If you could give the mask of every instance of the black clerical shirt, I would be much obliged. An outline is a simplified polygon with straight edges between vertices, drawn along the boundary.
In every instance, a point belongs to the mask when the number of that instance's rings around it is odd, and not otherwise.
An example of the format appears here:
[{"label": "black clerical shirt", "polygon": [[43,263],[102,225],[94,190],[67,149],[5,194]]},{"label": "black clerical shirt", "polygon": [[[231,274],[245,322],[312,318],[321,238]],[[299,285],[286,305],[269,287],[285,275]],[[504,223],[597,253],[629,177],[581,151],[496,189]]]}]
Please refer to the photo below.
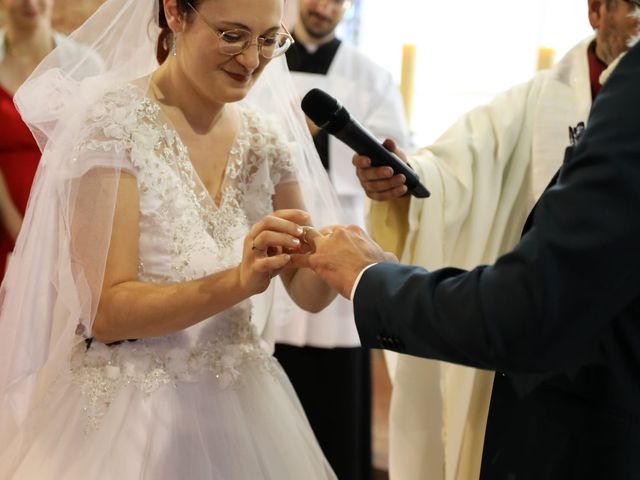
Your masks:
[{"label": "black clerical shirt", "polygon": [[[326,75],[333,61],[341,42],[340,40],[336,38],[322,45],[313,53],[309,52],[305,46],[293,34],[295,42],[286,53],[286,57],[289,68],[292,72],[299,72],[323,75]],[[314,143],[324,167],[328,170],[330,165],[329,156],[329,141],[328,134],[322,130],[314,137]]]}]

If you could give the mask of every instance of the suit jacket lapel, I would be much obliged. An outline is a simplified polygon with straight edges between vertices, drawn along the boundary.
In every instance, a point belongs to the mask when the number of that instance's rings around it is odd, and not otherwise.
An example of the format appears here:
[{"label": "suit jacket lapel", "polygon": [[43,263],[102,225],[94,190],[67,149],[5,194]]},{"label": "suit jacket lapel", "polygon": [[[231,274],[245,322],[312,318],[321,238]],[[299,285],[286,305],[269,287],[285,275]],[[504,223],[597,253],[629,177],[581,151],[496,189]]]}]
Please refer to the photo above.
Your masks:
[{"label": "suit jacket lapel", "polygon": [[[572,158],[574,149],[573,145],[566,148],[562,165],[560,167],[556,172],[542,193],[541,197],[545,194],[547,190],[554,186],[556,184],[562,169],[568,162]],[[530,228],[537,207],[539,202],[539,199],[535,205],[531,212],[529,213],[522,231],[522,236],[525,235]]]}]

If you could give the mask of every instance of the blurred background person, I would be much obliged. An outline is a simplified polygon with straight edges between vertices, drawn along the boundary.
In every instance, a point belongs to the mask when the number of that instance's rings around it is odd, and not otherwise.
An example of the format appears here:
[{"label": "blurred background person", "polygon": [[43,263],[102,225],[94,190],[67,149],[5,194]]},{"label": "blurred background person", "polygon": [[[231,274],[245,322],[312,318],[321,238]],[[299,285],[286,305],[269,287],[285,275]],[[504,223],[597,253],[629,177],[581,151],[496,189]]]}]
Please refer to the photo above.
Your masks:
[{"label": "blurred background person", "polygon": [[41,154],[33,135],[23,122],[14,105],[13,100],[14,93],[46,55],[50,53],[56,46],[60,46],[59,52],[61,63],[67,64],[82,56],[87,56],[87,61],[83,63],[83,68],[98,71],[101,67],[100,60],[86,48],[67,38],[52,27],[52,18],[54,7],[54,0],[0,0],[3,25],[0,31],[0,126],[0,219],[0,280],[4,275],[7,260],[14,247],[14,243],[18,235]]},{"label": "blurred background person", "polygon": [[54,32],[51,23],[53,0],[0,0],[0,4],[4,14],[4,24],[0,32],[0,123],[2,127],[0,131],[0,217],[2,224],[0,235],[0,279],[4,274],[8,254],[13,250],[14,242],[20,229],[32,183],[39,161],[41,153],[31,133],[18,114],[13,103],[13,94],[40,62],[62,39],[62,35]]},{"label": "blurred background person", "polygon": [[[369,352],[361,348],[354,324],[351,303],[339,297],[326,309],[315,315],[296,308],[281,287],[276,298],[277,305],[276,356],[289,376],[298,394],[323,451],[340,479],[357,480],[370,478],[372,466],[371,439],[371,377]],[[351,0],[299,0],[297,17],[292,33],[296,42],[287,52],[287,61],[301,99],[311,88],[319,88],[338,98],[351,114],[375,135],[381,138],[392,137],[406,147],[408,139],[401,97],[392,75],[360,52],[353,46],[337,37],[336,29],[352,6]],[[337,192],[347,222],[363,226],[365,198],[351,163],[352,150],[308,121],[316,148]]]}]

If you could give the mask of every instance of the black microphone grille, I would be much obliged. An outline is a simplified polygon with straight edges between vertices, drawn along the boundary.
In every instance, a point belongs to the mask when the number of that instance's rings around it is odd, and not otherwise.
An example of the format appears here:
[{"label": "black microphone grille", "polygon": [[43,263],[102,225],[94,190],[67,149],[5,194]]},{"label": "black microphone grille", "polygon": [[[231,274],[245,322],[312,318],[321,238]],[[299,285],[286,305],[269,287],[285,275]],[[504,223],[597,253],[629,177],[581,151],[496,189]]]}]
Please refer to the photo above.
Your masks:
[{"label": "black microphone grille", "polygon": [[[348,115],[339,102],[334,98],[322,90],[315,88],[307,93],[302,100],[301,105],[303,111],[315,124],[322,128],[328,127],[330,123],[340,117],[346,115],[348,121]],[[341,110],[345,112],[343,114]],[[341,113],[343,115],[337,115]]]}]

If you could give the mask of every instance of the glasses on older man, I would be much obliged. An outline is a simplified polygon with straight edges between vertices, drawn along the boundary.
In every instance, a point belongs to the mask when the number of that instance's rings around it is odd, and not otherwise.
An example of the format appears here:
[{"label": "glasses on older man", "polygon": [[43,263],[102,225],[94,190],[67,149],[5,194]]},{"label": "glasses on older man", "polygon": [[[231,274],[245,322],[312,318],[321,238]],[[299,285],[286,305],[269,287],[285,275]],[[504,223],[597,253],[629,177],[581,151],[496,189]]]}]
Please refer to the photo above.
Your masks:
[{"label": "glasses on older man", "polygon": [[[202,16],[189,1],[187,4],[201,21],[215,33],[219,40],[218,47],[219,52],[224,55],[233,56],[239,55],[248,49],[253,43],[254,35],[249,31],[241,28],[237,28],[226,30],[221,30],[213,26],[207,21]],[[271,59],[279,56],[285,53],[294,42],[293,38],[289,33],[284,25],[280,25],[284,32],[278,32],[268,35],[255,37],[259,55],[267,59]]]}]

